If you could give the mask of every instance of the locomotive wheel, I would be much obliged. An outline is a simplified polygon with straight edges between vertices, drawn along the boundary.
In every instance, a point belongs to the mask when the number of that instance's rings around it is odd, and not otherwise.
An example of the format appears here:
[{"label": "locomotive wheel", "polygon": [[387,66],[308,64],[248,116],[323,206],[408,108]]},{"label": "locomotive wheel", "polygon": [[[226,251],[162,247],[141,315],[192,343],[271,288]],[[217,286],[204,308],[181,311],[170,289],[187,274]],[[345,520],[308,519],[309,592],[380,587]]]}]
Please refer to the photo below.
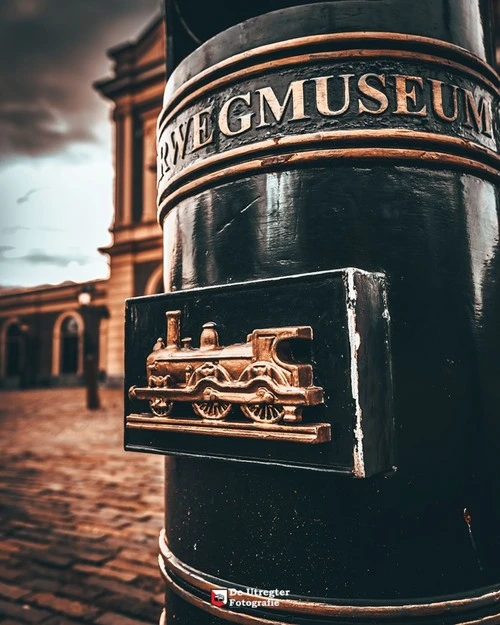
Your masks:
[{"label": "locomotive wheel", "polygon": [[173,402],[162,399],[157,398],[157,399],[150,400],[150,407],[153,414],[158,417],[163,417],[167,416],[171,413],[173,406]]},{"label": "locomotive wheel", "polygon": [[230,412],[232,408],[232,404],[227,402],[219,401],[209,401],[205,402],[197,402],[192,404],[194,412],[204,419],[221,420],[225,418]]},{"label": "locomotive wheel", "polygon": [[256,404],[242,404],[240,407],[245,416],[258,423],[277,423],[281,421],[285,414],[285,409],[281,404],[258,403]]}]

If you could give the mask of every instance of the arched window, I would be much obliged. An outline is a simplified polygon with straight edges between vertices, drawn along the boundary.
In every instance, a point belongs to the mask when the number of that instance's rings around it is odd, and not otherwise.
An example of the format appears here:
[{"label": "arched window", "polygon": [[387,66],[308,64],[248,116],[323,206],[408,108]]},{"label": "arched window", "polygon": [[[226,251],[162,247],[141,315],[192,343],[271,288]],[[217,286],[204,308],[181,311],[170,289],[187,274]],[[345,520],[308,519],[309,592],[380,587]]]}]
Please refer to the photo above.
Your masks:
[{"label": "arched window", "polygon": [[61,374],[74,374],[78,373],[80,340],[79,335],[79,326],[77,321],[73,316],[68,316],[63,321],[61,325],[60,336],[60,370]]},{"label": "arched window", "polygon": [[155,269],[147,280],[144,291],[144,294],[147,295],[159,294],[164,293],[163,282],[163,265],[161,265]]},{"label": "arched window", "polygon": [[7,329],[5,343],[6,354],[5,363],[5,372],[7,377],[12,377],[19,376],[21,372],[22,354],[22,333],[20,325],[17,323],[11,323]]},{"label": "arched window", "polygon": [[83,373],[83,351],[84,321],[80,314],[75,310],[62,312],[54,323],[52,353],[52,374],[55,378],[60,375],[79,375]]}]

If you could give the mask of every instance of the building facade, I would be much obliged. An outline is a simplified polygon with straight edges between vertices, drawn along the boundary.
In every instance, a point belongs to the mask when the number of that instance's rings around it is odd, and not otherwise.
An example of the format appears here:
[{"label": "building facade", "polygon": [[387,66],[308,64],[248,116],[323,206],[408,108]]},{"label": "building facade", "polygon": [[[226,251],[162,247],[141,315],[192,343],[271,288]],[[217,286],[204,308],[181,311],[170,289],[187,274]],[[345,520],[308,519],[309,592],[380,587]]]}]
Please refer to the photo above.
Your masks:
[{"label": "building facade", "polygon": [[75,384],[83,382],[85,360],[90,354],[96,357],[101,378],[111,384],[120,384],[123,378],[124,299],[139,295],[161,292],[163,283],[161,230],[156,220],[156,121],[160,111],[165,81],[165,30],[163,21],[158,15],[135,41],[109,50],[108,54],[113,63],[111,76],[94,84],[95,89],[112,103],[114,131],[114,215],[111,227],[112,243],[99,251],[109,256],[110,279],[30,288],[0,289],[0,386],[7,388]]}]

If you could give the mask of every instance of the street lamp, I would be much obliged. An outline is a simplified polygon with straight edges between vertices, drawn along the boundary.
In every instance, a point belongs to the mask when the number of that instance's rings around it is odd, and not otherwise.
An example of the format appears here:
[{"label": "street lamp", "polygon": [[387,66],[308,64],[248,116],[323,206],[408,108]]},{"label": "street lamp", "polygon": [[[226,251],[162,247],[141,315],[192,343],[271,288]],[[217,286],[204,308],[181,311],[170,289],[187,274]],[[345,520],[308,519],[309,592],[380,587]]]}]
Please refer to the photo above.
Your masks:
[{"label": "street lamp", "polygon": [[80,311],[84,321],[83,349],[84,371],[84,377],[86,389],[86,398],[87,408],[91,410],[96,410],[100,408],[100,404],[98,388],[98,348],[99,326],[100,316],[98,307],[92,305],[92,298],[94,290],[92,286],[87,285],[82,288],[78,295],[78,302],[80,306]]},{"label": "street lamp", "polygon": [[20,384],[21,388],[28,388],[33,382],[32,376],[35,364],[35,351],[31,344],[32,342],[32,333],[30,325],[22,319],[19,325],[18,350],[18,356],[20,379]]},{"label": "street lamp", "polygon": [[91,292],[87,290],[82,290],[78,295],[78,301],[81,307],[82,306],[86,306],[90,305],[92,297]]}]

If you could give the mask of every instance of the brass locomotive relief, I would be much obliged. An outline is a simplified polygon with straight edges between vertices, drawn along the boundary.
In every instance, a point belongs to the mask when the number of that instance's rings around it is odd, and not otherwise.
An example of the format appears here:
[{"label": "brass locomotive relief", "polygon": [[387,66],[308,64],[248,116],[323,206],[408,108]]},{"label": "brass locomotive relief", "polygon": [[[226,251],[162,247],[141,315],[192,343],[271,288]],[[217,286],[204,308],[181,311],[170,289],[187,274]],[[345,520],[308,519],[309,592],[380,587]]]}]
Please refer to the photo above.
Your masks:
[{"label": "brass locomotive relief", "polygon": [[[301,422],[303,407],[323,404],[323,389],[313,385],[313,373],[311,365],[293,362],[289,357],[289,342],[296,339],[313,340],[312,327],[304,326],[258,329],[248,335],[246,342],[225,347],[220,345],[216,324],[212,322],[205,323],[202,329],[199,348],[192,348],[192,338],[181,338],[180,327],[181,311],[170,311],[166,313],[167,331],[166,342],[159,338],[147,359],[146,366],[148,387],[130,387],[129,398],[148,401],[155,419],[168,417],[172,423],[194,422],[188,418],[183,420],[170,417],[177,402],[190,403],[195,414],[208,424],[226,420],[231,412],[248,429],[245,418],[261,428],[276,430],[276,423],[288,427]],[[224,425],[236,427],[236,423],[232,420]],[[237,405],[241,414],[235,415]]]}]

